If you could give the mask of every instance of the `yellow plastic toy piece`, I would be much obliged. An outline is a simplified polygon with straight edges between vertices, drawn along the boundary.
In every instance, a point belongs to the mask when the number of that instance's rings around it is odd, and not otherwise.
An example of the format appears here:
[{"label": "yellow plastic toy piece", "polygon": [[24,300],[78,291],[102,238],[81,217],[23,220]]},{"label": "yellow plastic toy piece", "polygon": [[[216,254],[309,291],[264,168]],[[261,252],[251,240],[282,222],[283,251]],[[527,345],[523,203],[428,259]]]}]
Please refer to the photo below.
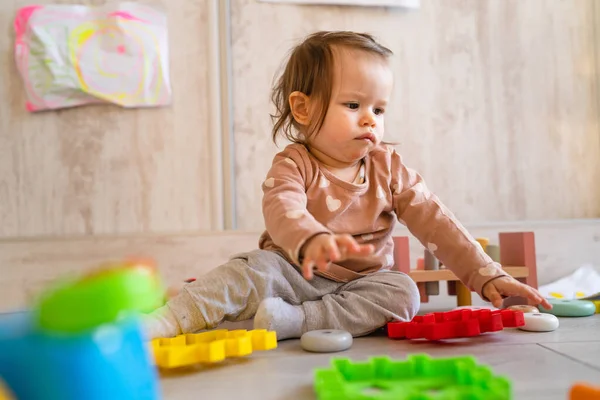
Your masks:
[{"label": "yellow plastic toy piece", "polygon": [[596,308],[596,312],[597,314],[600,313],[600,300],[593,300],[591,301],[595,304]]},{"label": "yellow plastic toy piece", "polygon": [[214,363],[222,361],[229,357],[240,357],[249,355],[254,351],[274,350],[277,346],[276,332],[263,330],[235,330],[231,331],[222,329],[194,334],[187,334],[169,338],[156,339],[152,341],[152,346],[156,365],[162,368],[174,368],[201,363]]},{"label": "yellow plastic toy piece", "polygon": [[487,238],[482,237],[480,238],[476,238],[476,240],[481,246],[485,253],[487,247],[489,243],[489,239]]},{"label": "yellow plastic toy piece", "polygon": [[0,400],[12,400],[13,398],[8,392],[5,385],[1,380],[0,383]]}]

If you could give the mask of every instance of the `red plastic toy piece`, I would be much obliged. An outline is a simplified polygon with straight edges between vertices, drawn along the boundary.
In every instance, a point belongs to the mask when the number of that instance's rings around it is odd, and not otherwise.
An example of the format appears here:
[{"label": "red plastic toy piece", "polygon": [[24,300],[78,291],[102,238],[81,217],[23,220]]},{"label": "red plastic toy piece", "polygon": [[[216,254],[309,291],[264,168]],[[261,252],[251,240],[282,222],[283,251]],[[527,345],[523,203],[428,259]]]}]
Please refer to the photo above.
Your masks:
[{"label": "red plastic toy piece", "polygon": [[502,317],[503,327],[514,328],[526,325],[525,324],[523,311],[508,310],[506,309],[504,310],[498,310],[494,312],[499,312]]},{"label": "red plastic toy piece", "polygon": [[445,312],[433,313],[415,317],[409,322],[393,322],[387,324],[388,337],[394,339],[418,339],[437,340],[477,336],[483,333],[499,331],[507,327],[516,327],[524,325],[524,317],[522,311],[480,309],[482,310],[461,309]]}]

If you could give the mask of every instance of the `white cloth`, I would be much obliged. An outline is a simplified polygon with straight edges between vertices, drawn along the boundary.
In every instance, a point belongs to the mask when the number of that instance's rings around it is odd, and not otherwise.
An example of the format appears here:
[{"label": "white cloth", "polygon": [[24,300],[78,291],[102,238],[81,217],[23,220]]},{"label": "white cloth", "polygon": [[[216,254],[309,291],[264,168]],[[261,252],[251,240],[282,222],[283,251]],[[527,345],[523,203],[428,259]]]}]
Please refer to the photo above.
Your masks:
[{"label": "white cloth", "polygon": [[544,297],[549,298],[580,299],[600,298],[600,273],[590,264],[586,264],[578,269],[570,275],[569,275],[549,284],[541,286],[538,290]]}]

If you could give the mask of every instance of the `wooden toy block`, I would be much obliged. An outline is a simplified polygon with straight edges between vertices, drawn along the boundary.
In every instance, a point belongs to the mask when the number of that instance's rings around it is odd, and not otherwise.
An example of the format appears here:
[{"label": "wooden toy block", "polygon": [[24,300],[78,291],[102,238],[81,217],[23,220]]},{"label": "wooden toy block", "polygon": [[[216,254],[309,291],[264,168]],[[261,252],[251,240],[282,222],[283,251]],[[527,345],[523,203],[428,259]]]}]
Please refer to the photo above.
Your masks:
[{"label": "wooden toy block", "polygon": [[456,281],[447,281],[447,291],[449,296],[456,296]]},{"label": "wooden toy block", "polygon": [[[439,263],[437,259],[432,252],[425,248],[424,255],[424,270],[430,271],[435,270],[439,270]],[[439,282],[426,282],[425,284],[426,294],[429,296],[435,295],[439,295]]]},{"label": "wooden toy block", "polygon": [[500,262],[500,247],[497,245],[487,245],[486,249],[486,253],[489,255],[492,260],[496,262]]},{"label": "wooden toy block", "polygon": [[[418,282],[417,285],[419,291],[421,303],[427,303],[429,299],[428,298],[428,294],[426,290],[426,285],[429,283],[425,282]],[[420,257],[417,261],[417,270],[424,270],[424,259]]]},{"label": "wooden toy block", "polygon": [[[471,292],[450,269],[444,268],[442,263],[436,258],[434,254],[425,249],[425,257],[418,260],[416,269],[410,269],[409,238],[404,236],[402,237],[394,237],[394,260],[395,264],[392,270],[403,272],[410,276],[418,287],[422,302],[428,302],[430,296],[439,294],[439,281],[447,281],[448,294],[457,296],[457,306],[467,306],[472,305]],[[534,232],[511,232],[509,233],[499,233],[499,245],[490,245],[488,238],[478,238],[477,241],[493,260],[500,263],[505,272],[516,279],[533,287],[537,288],[537,268],[535,256]],[[429,290],[427,284],[434,283],[438,286]]]},{"label": "wooden toy block", "polygon": [[519,280],[534,288],[538,288],[537,269],[534,232],[512,232],[508,233],[499,233],[500,251],[500,263],[503,265],[522,266],[528,269],[529,274],[525,277],[518,277]]},{"label": "wooden toy block", "polygon": [[[456,290],[457,302],[457,306],[465,306],[472,305],[471,298],[471,292],[463,283],[459,281],[455,274],[451,270],[445,269],[441,269],[436,271],[416,270],[412,270],[408,275],[418,284],[421,282],[429,282],[452,281]],[[529,269],[525,267],[505,267],[504,270],[510,275],[518,279],[527,277],[529,273]]]},{"label": "wooden toy block", "polygon": [[476,240],[481,246],[485,253],[487,247],[489,244],[489,239],[487,238],[476,238]]},{"label": "wooden toy block", "polygon": [[394,270],[408,274],[411,271],[410,262],[409,237],[393,237],[394,245],[394,262],[395,264],[392,270]]},{"label": "wooden toy block", "polygon": [[472,305],[471,291],[460,281],[456,281],[456,288],[457,306],[459,307]]},{"label": "wooden toy block", "polygon": [[[426,271],[414,270],[410,271],[409,276],[416,282],[424,282],[447,281],[457,281],[459,280],[455,274],[451,270],[447,269],[442,269],[437,271]],[[527,278],[529,274],[529,269],[525,267],[505,267],[502,269],[510,275],[516,278],[523,279]]]}]

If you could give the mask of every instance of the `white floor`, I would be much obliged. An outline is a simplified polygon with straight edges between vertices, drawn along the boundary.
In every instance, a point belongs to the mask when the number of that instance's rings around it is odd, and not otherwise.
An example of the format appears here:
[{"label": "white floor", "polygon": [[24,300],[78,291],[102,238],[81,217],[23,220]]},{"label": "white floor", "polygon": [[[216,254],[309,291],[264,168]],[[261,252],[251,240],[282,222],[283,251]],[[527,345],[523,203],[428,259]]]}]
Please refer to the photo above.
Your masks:
[{"label": "white floor", "polygon": [[245,359],[233,360],[217,365],[200,367],[184,371],[163,373],[161,381],[165,398],[177,400],[218,399],[296,400],[317,399],[313,386],[314,369],[329,366],[331,357],[345,357],[357,361],[380,355],[386,355],[400,360],[413,353],[425,353],[435,357],[466,355],[474,355],[480,363],[490,365],[496,374],[508,377],[513,383],[513,398],[527,400],[567,400],[569,387],[576,381],[583,381],[600,386],[600,314],[591,317],[579,318],[560,318],[561,325],[558,330],[548,333],[533,333],[510,329],[469,339],[460,339],[434,343],[421,341],[391,340],[382,335],[355,339],[353,347],[345,352],[330,354],[314,354],[303,351],[298,340],[279,341],[278,349],[266,352],[258,352]]}]

